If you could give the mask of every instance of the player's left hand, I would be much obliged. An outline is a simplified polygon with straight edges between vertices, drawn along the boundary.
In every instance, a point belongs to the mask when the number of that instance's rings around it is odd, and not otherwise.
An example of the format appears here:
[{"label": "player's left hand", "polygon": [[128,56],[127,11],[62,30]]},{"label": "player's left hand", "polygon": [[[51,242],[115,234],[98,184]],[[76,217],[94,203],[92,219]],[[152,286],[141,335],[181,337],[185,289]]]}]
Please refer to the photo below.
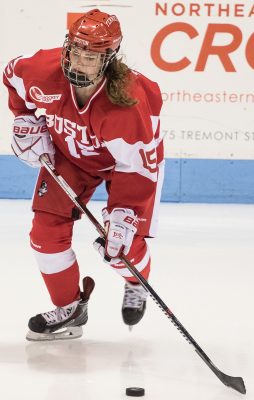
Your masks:
[{"label": "player's left hand", "polygon": [[97,238],[93,244],[95,249],[99,252],[106,262],[110,262],[112,264],[119,262],[120,260],[119,258],[122,253],[126,255],[129,251],[135,234],[137,230],[138,224],[138,219],[133,210],[126,208],[114,208],[110,214],[105,207],[102,211],[103,219],[107,234],[106,235],[106,239],[101,238]]}]

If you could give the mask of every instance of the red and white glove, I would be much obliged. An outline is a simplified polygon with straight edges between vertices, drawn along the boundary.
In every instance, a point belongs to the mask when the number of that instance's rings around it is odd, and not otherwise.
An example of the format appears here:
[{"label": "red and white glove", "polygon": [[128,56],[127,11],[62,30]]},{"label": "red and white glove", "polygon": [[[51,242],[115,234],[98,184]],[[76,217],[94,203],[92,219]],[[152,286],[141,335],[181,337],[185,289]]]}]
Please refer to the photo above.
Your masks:
[{"label": "red and white glove", "polygon": [[49,155],[50,160],[54,165],[54,155],[55,151],[54,146],[49,133],[46,123],[45,117],[41,115],[38,119],[33,115],[26,116],[20,116],[15,118],[13,125],[13,134],[11,146],[15,155],[22,161],[34,168],[42,166],[39,160],[40,156],[45,153]]},{"label": "red and white glove", "polygon": [[106,241],[101,238],[97,238],[93,244],[95,249],[99,252],[106,262],[115,263],[119,262],[121,260],[119,258],[122,253],[126,255],[129,251],[135,234],[137,230],[138,224],[138,219],[133,210],[125,208],[114,208],[110,214],[105,207],[102,211],[103,219],[107,234]]}]

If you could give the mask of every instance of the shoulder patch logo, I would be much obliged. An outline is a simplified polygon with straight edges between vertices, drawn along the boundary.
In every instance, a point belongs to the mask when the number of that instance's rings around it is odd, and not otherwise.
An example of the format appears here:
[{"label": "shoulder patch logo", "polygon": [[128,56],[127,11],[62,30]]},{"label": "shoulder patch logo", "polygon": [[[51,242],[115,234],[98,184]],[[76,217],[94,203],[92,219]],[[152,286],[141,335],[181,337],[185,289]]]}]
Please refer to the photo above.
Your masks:
[{"label": "shoulder patch logo", "polygon": [[45,103],[51,103],[54,101],[59,101],[62,96],[62,94],[44,94],[41,89],[35,86],[32,86],[29,91],[29,93],[32,99],[38,102]]}]

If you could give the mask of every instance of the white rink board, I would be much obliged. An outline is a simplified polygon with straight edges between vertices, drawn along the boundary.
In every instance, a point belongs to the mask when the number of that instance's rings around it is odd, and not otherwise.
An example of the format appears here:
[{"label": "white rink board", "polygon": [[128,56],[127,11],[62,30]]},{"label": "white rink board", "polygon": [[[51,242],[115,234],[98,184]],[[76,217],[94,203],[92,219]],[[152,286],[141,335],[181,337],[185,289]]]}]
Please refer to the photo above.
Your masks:
[{"label": "white rink board", "polygon": [[[125,54],[129,65],[143,73],[159,83],[163,94],[164,104],[162,114],[162,132],[165,137],[166,157],[176,158],[225,159],[253,160],[254,151],[254,119],[253,114],[254,92],[252,83],[254,63],[253,57],[254,49],[254,20],[253,1],[245,0],[240,7],[238,0],[222,0],[214,2],[214,6],[208,10],[205,0],[193,2],[188,0],[180,2],[175,1],[159,2],[148,0],[82,1],[44,0],[44,2],[28,0],[17,2],[0,3],[1,36],[9,39],[3,48],[0,57],[1,66],[11,59],[22,54],[30,54],[41,48],[57,47],[62,45],[66,31],[66,17],[68,12],[82,13],[95,5],[102,10],[116,14],[121,21],[124,38],[121,51]],[[9,134],[13,117],[8,110],[6,89],[0,86],[0,154],[10,154]],[[202,71],[196,71],[198,59],[205,56],[205,49],[201,50],[204,43],[206,49],[208,45],[207,29],[213,36],[212,46],[226,46],[231,44],[235,49],[231,52],[222,52],[221,59],[216,55],[209,55]],[[158,62],[158,53],[164,62],[173,64],[185,57],[191,62],[187,67],[177,71],[166,71],[161,69],[161,62]],[[180,24],[172,33],[166,35],[159,50],[158,34],[161,30],[170,29],[175,23]],[[151,47],[157,55],[156,60],[151,58]],[[226,71],[230,63],[235,72]],[[196,37],[190,38],[188,32],[193,32]],[[223,28],[227,33],[217,32]]]}]

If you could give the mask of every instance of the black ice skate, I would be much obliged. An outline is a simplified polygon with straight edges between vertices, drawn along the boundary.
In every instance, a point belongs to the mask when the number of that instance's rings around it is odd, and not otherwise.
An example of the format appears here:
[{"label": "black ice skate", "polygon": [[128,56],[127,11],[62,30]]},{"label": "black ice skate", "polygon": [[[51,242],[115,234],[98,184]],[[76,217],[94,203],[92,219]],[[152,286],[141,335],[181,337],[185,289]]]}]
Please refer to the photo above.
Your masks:
[{"label": "black ice skate", "polygon": [[82,336],[82,325],[86,325],[88,318],[88,301],[91,293],[92,293],[95,284],[92,278],[86,276],[83,280],[83,292],[81,292],[81,299],[63,307],[57,307],[55,310],[39,314],[30,319],[28,325],[30,330],[27,334],[26,339],[30,341],[47,341],[65,339],[74,339]]},{"label": "black ice skate", "polygon": [[124,288],[125,290],[122,308],[122,315],[124,323],[131,327],[139,322],[143,317],[145,312],[146,306],[147,293],[143,286],[139,284],[133,284],[129,282],[126,283]]}]

